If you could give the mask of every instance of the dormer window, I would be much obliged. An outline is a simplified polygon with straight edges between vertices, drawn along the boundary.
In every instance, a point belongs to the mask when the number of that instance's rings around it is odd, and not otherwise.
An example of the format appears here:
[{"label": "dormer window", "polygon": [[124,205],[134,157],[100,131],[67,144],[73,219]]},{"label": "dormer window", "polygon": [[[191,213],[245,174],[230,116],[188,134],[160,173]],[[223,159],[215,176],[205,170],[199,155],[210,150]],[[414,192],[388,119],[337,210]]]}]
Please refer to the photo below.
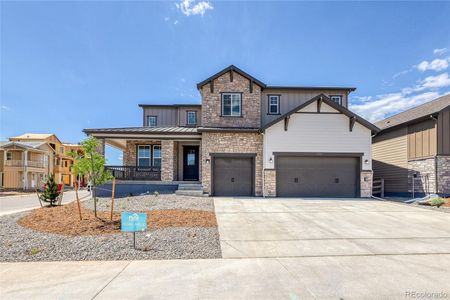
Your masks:
[{"label": "dormer window", "polygon": [[191,126],[195,126],[197,123],[197,112],[195,111],[187,111],[187,125]]},{"label": "dormer window", "polygon": [[269,95],[268,98],[268,114],[271,114],[276,115],[280,114],[280,96],[278,95]]},{"label": "dormer window", "polygon": [[242,116],[242,107],[241,109],[242,104],[241,93],[223,93],[222,96],[222,116],[235,116],[237,117]]},{"label": "dormer window", "polygon": [[330,99],[334,102],[340,105],[342,105],[342,95],[330,95]]},{"label": "dormer window", "polygon": [[148,116],[148,127],[156,127],[157,125],[157,116]]}]

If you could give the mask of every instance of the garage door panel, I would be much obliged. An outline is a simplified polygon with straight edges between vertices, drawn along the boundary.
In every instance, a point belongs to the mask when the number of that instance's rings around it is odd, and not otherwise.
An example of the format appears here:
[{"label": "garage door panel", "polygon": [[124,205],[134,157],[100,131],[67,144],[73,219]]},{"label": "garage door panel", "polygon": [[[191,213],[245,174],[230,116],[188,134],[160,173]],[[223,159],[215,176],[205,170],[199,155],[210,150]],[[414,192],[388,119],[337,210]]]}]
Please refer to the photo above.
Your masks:
[{"label": "garage door panel", "polygon": [[356,195],[359,164],[359,158],[351,157],[280,157],[276,158],[277,180],[277,195],[284,197],[355,197]]},{"label": "garage door panel", "polygon": [[251,196],[253,193],[253,158],[249,157],[218,157],[213,160],[214,167],[213,172],[213,193],[217,196]]}]

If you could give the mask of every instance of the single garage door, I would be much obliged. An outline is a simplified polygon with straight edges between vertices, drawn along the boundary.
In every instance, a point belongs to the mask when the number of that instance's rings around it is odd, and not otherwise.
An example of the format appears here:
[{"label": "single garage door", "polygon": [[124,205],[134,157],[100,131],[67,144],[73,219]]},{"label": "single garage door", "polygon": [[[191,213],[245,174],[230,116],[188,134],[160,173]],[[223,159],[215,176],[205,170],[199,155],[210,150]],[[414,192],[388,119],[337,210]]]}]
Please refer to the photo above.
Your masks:
[{"label": "single garage door", "polygon": [[253,157],[217,157],[213,159],[213,194],[217,196],[253,196],[253,183],[254,179],[253,174]]},{"label": "single garage door", "polygon": [[308,157],[282,156],[276,158],[277,184],[277,196],[284,197],[357,197],[358,184],[359,180],[359,157]]}]

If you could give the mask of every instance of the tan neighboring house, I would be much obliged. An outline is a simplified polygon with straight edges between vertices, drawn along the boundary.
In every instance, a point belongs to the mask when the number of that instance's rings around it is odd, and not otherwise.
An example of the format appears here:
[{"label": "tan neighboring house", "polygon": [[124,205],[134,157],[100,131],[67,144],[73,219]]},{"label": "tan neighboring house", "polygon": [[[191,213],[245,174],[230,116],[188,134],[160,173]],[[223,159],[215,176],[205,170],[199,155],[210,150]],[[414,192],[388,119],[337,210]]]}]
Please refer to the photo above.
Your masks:
[{"label": "tan neighboring house", "polygon": [[436,193],[450,196],[450,94],[444,96],[429,102],[375,123],[381,130],[373,139],[373,165],[375,178],[384,179],[385,187],[385,194],[396,196],[411,196],[414,187],[415,195],[422,195],[428,193]]},{"label": "tan neighboring house", "polygon": [[366,197],[371,195],[372,177],[371,135],[378,131],[377,127],[348,110],[348,96],[355,88],[339,87],[306,87],[270,86],[234,66],[230,66],[197,84],[197,88],[201,96],[201,104],[159,105],[142,103],[143,118],[141,127],[84,129],[85,133],[123,151],[123,166],[108,166],[116,178],[129,183],[143,184],[162,183],[190,187],[187,183],[196,183],[207,195],[224,196],[270,196]]},{"label": "tan neighboring house", "polygon": [[54,175],[56,183],[63,183],[72,187],[74,178],[70,171],[73,164],[73,159],[67,155],[67,152],[79,149],[79,145],[62,143],[55,134],[37,134],[27,133],[19,136],[9,138],[9,142],[5,142],[0,147],[3,154],[3,188],[8,189],[23,189],[27,190],[42,186],[49,175]]}]

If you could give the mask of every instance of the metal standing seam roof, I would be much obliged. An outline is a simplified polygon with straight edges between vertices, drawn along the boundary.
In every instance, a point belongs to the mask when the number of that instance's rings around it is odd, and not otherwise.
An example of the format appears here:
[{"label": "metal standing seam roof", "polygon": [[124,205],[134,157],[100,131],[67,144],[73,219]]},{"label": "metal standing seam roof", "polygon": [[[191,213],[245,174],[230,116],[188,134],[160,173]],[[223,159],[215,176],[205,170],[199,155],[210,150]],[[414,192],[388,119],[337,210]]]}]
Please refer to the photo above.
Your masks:
[{"label": "metal standing seam roof", "polygon": [[87,134],[94,133],[125,133],[146,134],[157,134],[161,133],[168,134],[166,133],[181,134],[198,134],[197,127],[126,127],[124,128],[104,128],[84,129],[83,132]]},{"label": "metal standing seam roof", "polygon": [[397,126],[403,124],[435,114],[446,108],[450,106],[450,94],[441,97],[418,106],[403,112],[397,114],[383,120],[379,121],[374,124],[382,130],[383,130]]}]

